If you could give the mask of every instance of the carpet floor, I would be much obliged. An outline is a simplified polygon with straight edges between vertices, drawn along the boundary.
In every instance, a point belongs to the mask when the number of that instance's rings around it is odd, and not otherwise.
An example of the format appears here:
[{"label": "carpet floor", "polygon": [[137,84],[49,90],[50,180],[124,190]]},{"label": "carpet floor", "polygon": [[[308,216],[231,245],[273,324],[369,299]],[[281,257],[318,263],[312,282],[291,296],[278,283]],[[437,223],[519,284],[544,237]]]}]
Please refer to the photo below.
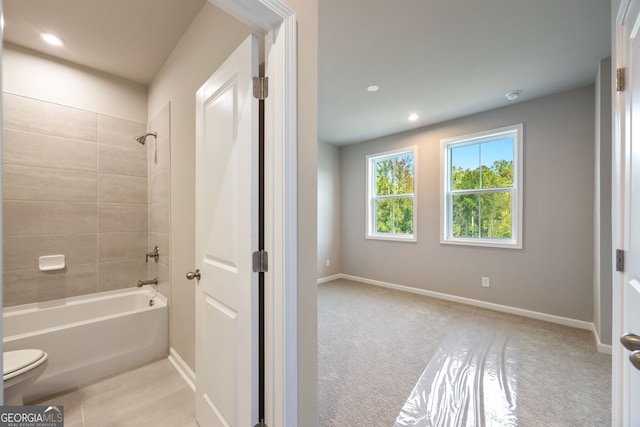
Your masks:
[{"label": "carpet floor", "polygon": [[[594,427],[611,425],[611,357],[597,352],[592,332],[517,316],[340,279],[318,286],[319,427],[433,426],[444,427],[467,426],[499,426]],[[450,393],[448,402],[437,395],[432,384],[443,366],[452,367],[452,356],[470,347],[485,349],[467,360],[462,372],[467,372],[475,359],[486,365],[495,359],[505,366],[497,370],[507,375],[508,395],[492,396],[484,384],[461,385],[445,378],[439,390],[459,390],[464,386],[467,393]],[[430,413],[410,424],[398,418],[402,411],[406,416],[406,401],[422,390],[425,401],[430,404]],[[487,407],[508,401],[508,417],[501,419],[487,412]],[[463,411],[471,411],[478,416],[465,416]]]}]

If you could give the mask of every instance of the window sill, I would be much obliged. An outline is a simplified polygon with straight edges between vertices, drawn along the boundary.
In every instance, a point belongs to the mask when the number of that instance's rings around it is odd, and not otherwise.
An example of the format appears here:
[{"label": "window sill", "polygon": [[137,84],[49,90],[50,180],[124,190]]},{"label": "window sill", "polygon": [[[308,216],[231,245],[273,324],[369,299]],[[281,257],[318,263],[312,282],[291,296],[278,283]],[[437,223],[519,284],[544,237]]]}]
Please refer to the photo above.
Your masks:
[{"label": "window sill", "polygon": [[380,240],[384,241],[407,242],[417,242],[417,238],[414,233],[411,235],[367,235],[365,238],[368,240]]},{"label": "window sill", "polygon": [[513,249],[518,250],[522,249],[522,243],[518,241],[512,240],[508,240],[476,239],[452,238],[447,239],[441,239],[440,243],[444,245],[471,246],[476,247],[498,248],[505,249]]}]

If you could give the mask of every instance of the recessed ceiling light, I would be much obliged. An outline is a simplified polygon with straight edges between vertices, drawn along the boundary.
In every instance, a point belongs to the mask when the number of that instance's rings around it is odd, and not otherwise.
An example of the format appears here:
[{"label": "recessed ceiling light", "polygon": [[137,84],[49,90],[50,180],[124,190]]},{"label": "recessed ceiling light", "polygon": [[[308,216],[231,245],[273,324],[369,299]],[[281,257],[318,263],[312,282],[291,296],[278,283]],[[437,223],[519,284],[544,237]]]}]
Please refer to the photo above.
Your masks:
[{"label": "recessed ceiling light", "polygon": [[408,116],[408,120],[414,122],[412,121],[416,121],[418,119],[418,115],[414,113],[413,113]]},{"label": "recessed ceiling light", "polygon": [[521,91],[518,90],[507,93],[506,96],[505,94],[506,99],[512,101],[518,99],[520,95]]},{"label": "recessed ceiling light", "polygon": [[375,92],[379,90],[379,86],[375,85],[371,85],[367,87],[367,91],[371,92]]},{"label": "recessed ceiling light", "polygon": [[63,45],[63,41],[58,37],[52,34],[48,33],[41,33],[41,35],[40,35],[43,40],[49,44],[56,46],[61,46]]}]

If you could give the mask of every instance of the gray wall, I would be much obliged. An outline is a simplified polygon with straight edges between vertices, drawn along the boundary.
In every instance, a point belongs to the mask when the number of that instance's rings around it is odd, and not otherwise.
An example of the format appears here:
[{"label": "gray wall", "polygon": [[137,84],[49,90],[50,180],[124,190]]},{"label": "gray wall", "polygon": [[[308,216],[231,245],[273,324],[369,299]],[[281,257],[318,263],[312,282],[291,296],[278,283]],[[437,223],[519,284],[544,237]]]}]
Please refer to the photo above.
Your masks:
[{"label": "gray wall", "polygon": [[[340,238],[341,228],[340,224],[341,208],[340,150],[339,148],[327,143],[320,142],[318,146],[318,264],[318,277],[322,278],[342,273],[341,258],[341,243]],[[328,259],[330,264],[326,266]]]},{"label": "gray wall", "polygon": [[[594,86],[529,101],[409,132],[345,147],[341,151],[342,207],[342,272],[351,275],[586,321],[593,320],[594,162]],[[524,246],[522,250],[512,250],[441,245],[439,241],[440,225],[440,140],[517,123],[524,123]],[[418,145],[418,226],[416,243],[365,240],[365,155],[411,145]],[[481,288],[481,276],[491,277],[491,288]]]},{"label": "gray wall", "polygon": [[[170,194],[165,196],[171,199],[170,211],[163,210],[162,214],[170,221],[171,269],[165,273],[170,273],[171,299],[170,338],[171,347],[195,371],[195,284],[185,278],[185,273],[193,270],[196,261],[194,252],[195,228],[195,92],[251,32],[246,27],[207,1],[174,49],[149,87],[147,112],[150,125],[154,124],[154,120],[170,104],[170,114],[168,128],[170,135]],[[166,208],[165,202],[159,203]],[[161,144],[159,148],[168,148]]]}]

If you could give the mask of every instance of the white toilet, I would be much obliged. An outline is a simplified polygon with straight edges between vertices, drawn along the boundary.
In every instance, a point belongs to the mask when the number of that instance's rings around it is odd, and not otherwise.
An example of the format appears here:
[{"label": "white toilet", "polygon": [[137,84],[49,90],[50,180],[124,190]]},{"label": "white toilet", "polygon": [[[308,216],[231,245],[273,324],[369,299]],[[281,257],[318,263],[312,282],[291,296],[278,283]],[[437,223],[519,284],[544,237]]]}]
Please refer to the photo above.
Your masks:
[{"label": "white toilet", "polygon": [[36,349],[26,349],[22,350],[8,351],[3,353],[3,371],[4,393],[4,406],[19,406],[23,405],[23,394],[31,385],[44,371],[48,364],[48,356],[46,352]]}]

